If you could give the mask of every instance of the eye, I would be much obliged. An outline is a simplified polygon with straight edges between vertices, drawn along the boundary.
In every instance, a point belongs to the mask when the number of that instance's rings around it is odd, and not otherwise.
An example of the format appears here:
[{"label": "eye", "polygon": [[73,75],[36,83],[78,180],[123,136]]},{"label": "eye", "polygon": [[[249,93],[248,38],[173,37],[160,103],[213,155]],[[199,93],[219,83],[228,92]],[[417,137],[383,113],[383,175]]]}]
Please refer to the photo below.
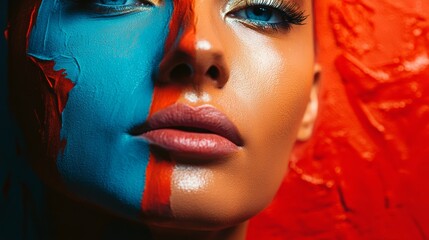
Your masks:
[{"label": "eye", "polygon": [[81,9],[85,9],[99,17],[119,16],[131,13],[139,12],[148,10],[151,6],[152,7],[156,5],[151,0],[72,0],[70,1],[75,2],[76,6]]},{"label": "eye", "polygon": [[274,23],[280,23],[285,21],[284,18],[283,14],[285,13],[280,10],[271,7],[260,5],[256,5],[258,6],[250,6],[244,9],[238,11],[234,13],[235,16],[243,19],[247,19],[251,21],[257,22]]},{"label": "eye", "polygon": [[154,5],[148,1],[144,1],[130,0],[100,0],[98,1],[99,3],[97,4],[108,5],[117,6],[121,6],[140,5]]},{"label": "eye", "polygon": [[307,17],[297,4],[293,2],[285,0],[247,0],[243,1],[231,2],[227,16],[232,18],[255,30],[262,31],[285,30],[287,31],[291,29],[293,25],[303,25],[305,20]]},{"label": "eye", "polygon": [[128,1],[129,0],[100,0],[101,5],[102,4],[109,5],[126,5]]}]

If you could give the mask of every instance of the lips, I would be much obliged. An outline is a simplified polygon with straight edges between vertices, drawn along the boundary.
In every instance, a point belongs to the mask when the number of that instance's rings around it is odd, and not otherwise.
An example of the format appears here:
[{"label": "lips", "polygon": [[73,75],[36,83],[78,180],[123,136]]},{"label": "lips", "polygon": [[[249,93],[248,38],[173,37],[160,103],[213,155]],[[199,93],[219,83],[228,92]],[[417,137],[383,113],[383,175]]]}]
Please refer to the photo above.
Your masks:
[{"label": "lips", "polygon": [[143,124],[132,129],[131,134],[145,139],[151,144],[166,150],[178,153],[199,156],[205,156],[218,157],[236,152],[243,145],[243,141],[239,134],[237,129],[233,123],[221,112],[215,108],[209,105],[205,105],[197,107],[193,107],[183,104],[178,103],[170,106],[154,114]]}]

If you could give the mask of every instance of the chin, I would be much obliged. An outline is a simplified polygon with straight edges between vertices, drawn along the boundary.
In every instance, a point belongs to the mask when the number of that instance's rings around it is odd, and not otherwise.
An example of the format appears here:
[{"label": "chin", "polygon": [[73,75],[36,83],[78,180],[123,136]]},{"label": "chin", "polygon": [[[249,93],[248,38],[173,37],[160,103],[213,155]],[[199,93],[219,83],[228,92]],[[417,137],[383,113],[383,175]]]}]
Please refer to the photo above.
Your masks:
[{"label": "chin", "polygon": [[275,194],[275,190],[270,192],[266,191],[256,193],[247,187],[241,186],[235,186],[231,184],[227,185],[221,183],[217,186],[212,185],[201,191],[188,192],[181,189],[173,188],[171,200],[171,209],[172,215],[166,218],[151,219],[150,224],[158,227],[162,227],[189,230],[200,230],[215,231],[224,229],[239,225],[245,222],[263,210],[271,201]]},{"label": "chin", "polygon": [[256,209],[253,205],[251,209],[237,208],[226,207],[219,204],[212,203],[213,205],[211,209],[193,208],[195,204],[185,207],[189,210],[182,213],[183,215],[164,217],[166,216],[158,217],[152,217],[143,221],[149,226],[160,228],[165,228],[181,230],[215,231],[218,231],[239,225],[245,222],[262,210],[264,208]]}]

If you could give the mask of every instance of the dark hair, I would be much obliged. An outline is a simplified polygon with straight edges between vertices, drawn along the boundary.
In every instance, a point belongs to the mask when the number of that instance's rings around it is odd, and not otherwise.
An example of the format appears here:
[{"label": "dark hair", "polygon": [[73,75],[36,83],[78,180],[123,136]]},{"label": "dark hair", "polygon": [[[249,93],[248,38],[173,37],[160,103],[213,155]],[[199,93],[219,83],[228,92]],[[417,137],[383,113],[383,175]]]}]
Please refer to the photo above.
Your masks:
[{"label": "dark hair", "polygon": [[59,130],[61,123],[61,115],[54,109],[58,109],[55,93],[48,88],[46,77],[39,67],[37,66],[27,54],[28,35],[36,19],[41,0],[15,0],[9,1],[8,10],[8,27],[6,33],[8,37],[8,64],[9,96],[10,108],[15,119],[22,132],[24,138],[26,151],[24,152],[35,170],[42,173],[41,176],[45,176],[52,179],[53,175],[57,176],[55,169],[55,164],[40,164],[40,159],[48,158],[54,162],[60,147],[60,141]]}]

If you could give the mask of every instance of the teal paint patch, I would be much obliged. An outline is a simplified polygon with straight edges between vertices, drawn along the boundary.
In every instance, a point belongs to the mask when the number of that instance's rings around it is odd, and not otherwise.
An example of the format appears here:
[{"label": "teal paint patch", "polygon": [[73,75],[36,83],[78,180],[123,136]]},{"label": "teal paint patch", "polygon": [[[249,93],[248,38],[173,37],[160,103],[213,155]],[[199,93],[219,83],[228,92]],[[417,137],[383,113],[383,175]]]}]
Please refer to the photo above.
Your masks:
[{"label": "teal paint patch", "polygon": [[145,173],[149,158],[148,144],[142,140],[131,136],[128,132],[132,127],[145,121],[148,115],[153,95],[153,78],[163,56],[165,40],[168,34],[168,26],[173,6],[171,0],[160,6],[153,6],[124,14],[101,14],[92,8],[66,1],[42,1],[38,14],[38,17],[30,36],[28,54],[40,60],[53,60],[55,64],[54,71],[64,69],[67,76],[75,85],[69,93],[69,97],[62,115],[61,139],[66,141],[65,150],[58,155],[57,164],[58,170],[70,189],[82,198],[103,206],[127,217],[137,217],[141,212],[141,203],[145,182]]}]

